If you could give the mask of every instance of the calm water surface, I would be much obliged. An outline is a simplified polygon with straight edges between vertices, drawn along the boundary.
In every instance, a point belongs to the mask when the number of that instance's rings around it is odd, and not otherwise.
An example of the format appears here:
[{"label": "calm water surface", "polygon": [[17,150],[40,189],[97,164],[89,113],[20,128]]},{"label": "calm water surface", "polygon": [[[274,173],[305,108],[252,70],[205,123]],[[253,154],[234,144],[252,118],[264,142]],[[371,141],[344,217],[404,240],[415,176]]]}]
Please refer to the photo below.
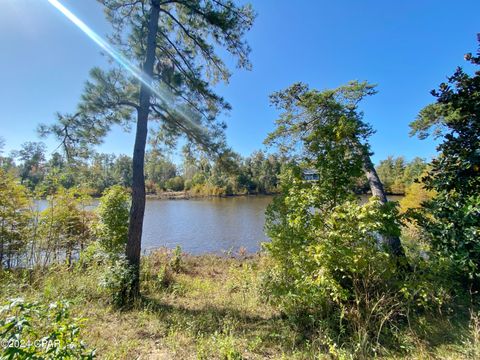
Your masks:
[{"label": "calm water surface", "polygon": [[[249,252],[257,252],[260,248],[260,243],[268,240],[264,233],[265,209],[272,200],[272,196],[246,196],[244,197],[214,198],[193,200],[147,200],[142,242],[142,250],[147,251],[164,246],[171,248],[180,245],[184,251],[194,254],[209,253],[222,253],[228,251],[236,251],[243,246]],[[38,206],[42,209],[47,206],[46,201],[41,201]],[[401,197],[394,196],[389,196],[390,200],[398,201]],[[368,197],[362,196],[362,200]]]},{"label": "calm water surface", "polygon": [[263,230],[265,218],[264,213],[267,206],[271,201],[273,197],[265,196],[251,196],[247,197],[215,198],[194,200],[151,200],[147,201],[142,244],[144,249],[149,249],[164,246],[172,248],[179,244],[184,251],[195,254],[212,252],[216,253],[229,250],[236,251],[241,247],[245,247],[248,252],[259,251],[260,243],[267,240]]}]

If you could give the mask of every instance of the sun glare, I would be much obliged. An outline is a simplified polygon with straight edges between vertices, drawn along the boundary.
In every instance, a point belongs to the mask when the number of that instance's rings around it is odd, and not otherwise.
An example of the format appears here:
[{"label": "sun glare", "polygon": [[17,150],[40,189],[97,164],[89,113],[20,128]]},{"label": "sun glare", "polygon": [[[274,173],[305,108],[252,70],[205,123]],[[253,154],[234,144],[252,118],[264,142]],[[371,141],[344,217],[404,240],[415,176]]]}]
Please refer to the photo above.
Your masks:
[{"label": "sun glare", "polygon": [[176,113],[191,126],[199,127],[198,123],[192,121],[192,117],[183,110],[177,107],[172,107],[175,97],[170,90],[163,86],[161,90],[156,89],[152,85],[151,79],[142,71],[138,67],[133,64],[124,56],[116,50],[105,40],[94,31],[59,1],[57,0],[46,0],[52,5],[92,40],[102,49],[107,53],[121,66],[142,83],[146,85],[157,98],[166,106],[167,106]]}]

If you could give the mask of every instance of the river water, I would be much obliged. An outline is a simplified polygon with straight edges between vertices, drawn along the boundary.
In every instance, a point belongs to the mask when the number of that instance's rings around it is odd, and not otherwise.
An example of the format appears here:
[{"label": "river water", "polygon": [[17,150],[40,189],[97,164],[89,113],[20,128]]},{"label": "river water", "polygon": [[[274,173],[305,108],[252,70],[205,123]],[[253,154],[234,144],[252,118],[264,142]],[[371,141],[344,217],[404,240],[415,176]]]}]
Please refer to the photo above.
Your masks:
[{"label": "river water", "polygon": [[249,252],[259,251],[260,243],[268,240],[264,234],[265,209],[273,198],[269,196],[243,196],[241,197],[215,198],[192,200],[151,200],[147,201],[142,244],[144,249],[166,246],[170,248],[180,245],[184,251],[194,254],[214,252],[218,253],[232,251],[238,251],[239,247],[244,247]]},{"label": "river water", "polygon": [[[179,200],[147,200],[142,241],[142,250],[147,251],[164,246],[174,248],[179,244],[183,251],[193,254],[237,252],[243,246],[249,253],[259,251],[262,242],[269,241],[264,233],[265,209],[272,200],[272,196],[241,196],[237,197]],[[46,207],[46,202],[42,201],[38,204],[41,209]],[[399,197],[389,197],[390,200],[399,200]]]}]

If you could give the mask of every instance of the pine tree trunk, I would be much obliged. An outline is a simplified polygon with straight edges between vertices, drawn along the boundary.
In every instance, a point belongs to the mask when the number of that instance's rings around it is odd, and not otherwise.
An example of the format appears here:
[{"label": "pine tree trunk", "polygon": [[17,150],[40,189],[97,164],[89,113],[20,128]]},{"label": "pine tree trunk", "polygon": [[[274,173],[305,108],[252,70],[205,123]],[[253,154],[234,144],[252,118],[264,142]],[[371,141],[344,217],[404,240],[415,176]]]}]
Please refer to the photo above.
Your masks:
[{"label": "pine tree trunk", "polygon": [[[133,271],[133,279],[129,289],[125,289],[124,300],[127,301],[136,298],[139,294],[141,243],[145,205],[145,188],[144,165],[145,152],[148,128],[148,120],[150,104],[151,90],[146,84],[142,83],[139,98],[139,106],[137,114],[137,123],[132,165],[133,176],[132,187],[132,203],[130,211],[128,237],[126,249],[126,258]],[[153,75],[158,27],[159,14],[160,10],[158,0],[152,0],[149,17],[146,56],[145,62],[143,66],[143,71],[147,78],[149,82]]]},{"label": "pine tree trunk", "polygon": [[[363,159],[364,169],[365,174],[368,180],[372,195],[378,197],[382,204],[386,204],[388,200],[385,193],[383,185],[368,154],[364,151]],[[397,257],[401,258],[405,257],[404,249],[403,249],[400,238],[397,236],[391,236],[387,237],[382,237],[382,242],[386,247],[390,253]]]}]

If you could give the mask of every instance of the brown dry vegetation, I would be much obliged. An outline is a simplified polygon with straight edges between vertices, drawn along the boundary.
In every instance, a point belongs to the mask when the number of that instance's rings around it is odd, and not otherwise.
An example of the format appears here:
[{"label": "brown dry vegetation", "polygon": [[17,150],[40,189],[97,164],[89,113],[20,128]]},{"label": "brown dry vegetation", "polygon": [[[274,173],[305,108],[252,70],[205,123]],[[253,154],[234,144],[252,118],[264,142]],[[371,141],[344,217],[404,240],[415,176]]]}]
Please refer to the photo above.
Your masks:
[{"label": "brown dry vegetation", "polygon": [[[2,299],[20,296],[33,301],[49,302],[61,298],[72,302],[72,314],[87,319],[82,330],[82,336],[89,347],[96,348],[98,357],[102,359],[318,359],[351,358],[351,352],[345,348],[333,348],[322,343],[321,333],[306,338],[261,297],[260,279],[262,267],[268,266],[260,255],[231,257],[223,257],[211,255],[197,256],[183,255],[177,273],[170,267],[172,254],[162,249],[144,258],[142,273],[142,299],[130,310],[118,310],[110,305],[108,296],[99,284],[103,269],[100,265],[78,266],[69,269],[61,265],[44,271],[3,273],[0,288]],[[438,319],[424,319],[418,324],[412,324],[412,330],[404,330],[404,352],[384,350],[384,358],[427,359],[472,359],[480,355],[480,322],[475,316],[468,322],[468,310],[460,311],[455,314]]]}]

